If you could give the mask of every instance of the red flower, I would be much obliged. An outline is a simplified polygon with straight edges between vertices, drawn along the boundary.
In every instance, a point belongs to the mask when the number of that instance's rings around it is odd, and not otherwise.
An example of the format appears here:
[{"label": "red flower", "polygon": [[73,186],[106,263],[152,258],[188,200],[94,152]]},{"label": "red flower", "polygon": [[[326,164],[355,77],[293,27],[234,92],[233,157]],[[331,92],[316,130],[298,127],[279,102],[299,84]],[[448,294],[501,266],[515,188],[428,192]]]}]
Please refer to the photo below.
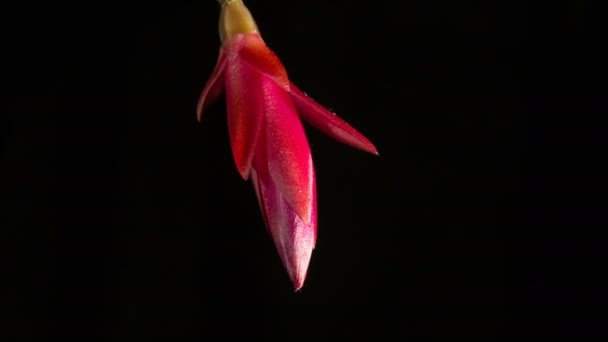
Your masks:
[{"label": "red flower", "polygon": [[266,226],[274,241],[280,257],[297,291],[302,287],[317,235],[317,215],[315,174],[309,145],[301,122],[301,118],[326,134],[341,142],[370,153],[378,154],[373,144],[348,124],[310,98],[289,81],[287,73],[279,60],[263,41],[248,10],[241,0],[223,2],[220,18],[220,33],[222,44],[216,66],[202,92],[197,108],[197,117],[200,122],[202,113],[209,104],[220,96],[225,88],[229,134],[235,164],[243,179],[251,178]]}]

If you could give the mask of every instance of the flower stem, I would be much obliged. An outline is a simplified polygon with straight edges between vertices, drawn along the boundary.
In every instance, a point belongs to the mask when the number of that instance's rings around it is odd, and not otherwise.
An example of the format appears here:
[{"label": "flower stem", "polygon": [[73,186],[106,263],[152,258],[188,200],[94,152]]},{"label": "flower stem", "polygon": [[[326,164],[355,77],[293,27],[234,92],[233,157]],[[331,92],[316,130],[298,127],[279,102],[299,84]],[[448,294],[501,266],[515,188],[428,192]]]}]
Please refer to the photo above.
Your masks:
[{"label": "flower stem", "polygon": [[224,5],[229,3],[239,1],[243,1],[241,0],[217,0],[219,4],[223,6]]}]

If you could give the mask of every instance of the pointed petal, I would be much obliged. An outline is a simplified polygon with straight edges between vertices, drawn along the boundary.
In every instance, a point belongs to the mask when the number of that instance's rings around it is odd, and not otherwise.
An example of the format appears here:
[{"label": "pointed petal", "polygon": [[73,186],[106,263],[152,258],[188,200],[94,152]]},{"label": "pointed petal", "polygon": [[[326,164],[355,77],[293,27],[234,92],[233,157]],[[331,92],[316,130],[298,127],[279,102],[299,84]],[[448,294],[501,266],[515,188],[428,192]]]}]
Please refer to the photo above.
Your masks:
[{"label": "pointed petal", "polygon": [[223,52],[221,50],[215,67],[202,92],[198,102],[196,111],[197,113],[197,120],[200,122],[202,114],[209,104],[213,102],[222,94],[224,87],[224,69],[226,65],[226,58]]},{"label": "pointed petal", "polygon": [[[250,172],[252,182],[260,208],[268,233],[271,234],[270,224],[268,210],[272,213],[277,206],[276,201],[271,203],[268,201],[267,186],[263,187],[261,185],[272,181],[268,168],[267,159],[267,150],[264,148],[257,148],[252,167]],[[316,244],[317,234],[317,204],[316,181],[313,167],[313,176],[312,178],[313,184],[312,188],[313,192],[312,200],[311,223],[310,225],[313,229],[313,249]],[[260,147],[265,146],[266,143],[264,127],[262,129],[258,143]]]},{"label": "pointed petal", "polygon": [[280,191],[304,223],[308,224],[312,223],[314,176],[313,165],[310,150],[304,129],[286,90],[282,88],[270,78],[264,77],[264,92],[266,115],[265,122],[266,129],[268,168],[270,174]]},{"label": "pointed petal", "polygon": [[264,97],[262,79],[262,75],[245,63],[237,58],[228,63],[225,71],[226,85],[227,112],[228,118],[229,133],[233,155],[237,168],[243,179],[248,179],[256,144],[262,124],[264,115]]},{"label": "pointed petal", "polygon": [[280,256],[294,286],[296,291],[302,287],[306,277],[310,261],[314,247],[314,233],[317,228],[304,223],[291,207],[284,197],[280,197],[279,202],[271,218],[271,229],[273,229],[275,244],[278,250]]},{"label": "pointed petal", "polygon": [[305,94],[292,83],[289,88],[291,97],[301,117],[307,122],[324,133],[338,141],[367,152],[378,155],[377,149],[369,140],[347,123]]},{"label": "pointed petal", "polygon": [[262,168],[258,171],[255,166],[251,169],[252,179],[257,178],[253,183],[256,190],[269,232],[272,237],[280,257],[296,290],[300,289],[304,282],[315,243],[316,225],[316,210],[312,214],[314,218],[311,224],[306,224],[293,209],[274,182],[267,169]]}]

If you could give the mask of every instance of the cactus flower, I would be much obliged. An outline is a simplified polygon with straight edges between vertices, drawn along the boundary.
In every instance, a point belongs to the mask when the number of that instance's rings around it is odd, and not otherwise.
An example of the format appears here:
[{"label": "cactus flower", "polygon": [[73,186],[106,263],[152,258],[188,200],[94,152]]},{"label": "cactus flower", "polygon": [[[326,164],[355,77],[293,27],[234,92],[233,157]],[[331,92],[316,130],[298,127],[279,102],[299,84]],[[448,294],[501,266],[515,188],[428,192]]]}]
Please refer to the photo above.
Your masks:
[{"label": "cactus flower", "polygon": [[220,1],[221,9],[219,29],[222,43],[216,65],[200,96],[197,108],[197,118],[200,122],[203,111],[225,91],[229,134],[234,161],[243,180],[251,179],[267,230],[272,237],[284,266],[296,290],[302,288],[317,235],[317,212],[315,174],[311,153],[301,119],[335,139],[356,148],[377,155],[377,151],[372,143],[348,124],[312,99],[290,82],[286,71],[277,57],[265,44],[250,13],[241,0]]}]

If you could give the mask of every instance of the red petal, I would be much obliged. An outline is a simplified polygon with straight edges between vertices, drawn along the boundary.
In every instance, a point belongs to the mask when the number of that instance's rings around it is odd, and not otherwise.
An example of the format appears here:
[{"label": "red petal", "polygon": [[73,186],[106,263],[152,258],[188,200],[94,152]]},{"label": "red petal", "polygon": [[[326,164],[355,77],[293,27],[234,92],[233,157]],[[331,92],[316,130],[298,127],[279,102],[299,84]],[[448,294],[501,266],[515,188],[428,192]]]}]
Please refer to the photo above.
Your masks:
[{"label": "red petal", "polygon": [[227,109],[229,132],[233,155],[237,168],[243,179],[247,179],[249,174],[256,144],[264,117],[264,95],[262,87],[262,75],[248,65],[236,57],[234,60],[230,60],[225,72],[226,86]]},{"label": "red petal", "polygon": [[239,51],[239,58],[263,74],[267,75],[284,88],[287,89],[289,85],[288,76],[287,72],[278,58],[265,44],[260,35],[256,33],[242,35],[242,44]]},{"label": "red petal", "polygon": [[213,102],[222,94],[224,87],[224,70],[226,63],[226,58],[223,52],[221,50],[215,67],[202,92],[198,102],[196,111],[197,113],[197,120],[200,121],[202,116],[202,114],[209,104]]},{"label": "red petal", "polygon": [[340,142],[373,154],[378,155],[376,148],[369,140],[347,123],[305,94],[292,83],[289,88],[291,97],[301,117],[307,122],[326,134]]},{"label": "red petal", "polygon": [[286,90],[282,88],[270,78],[264,77],[263,83],[265,99],[268,170],[279,190],[305,224],[311,224],[314,199],[314,172],[310,150],[304,129],[291,100]]}]

